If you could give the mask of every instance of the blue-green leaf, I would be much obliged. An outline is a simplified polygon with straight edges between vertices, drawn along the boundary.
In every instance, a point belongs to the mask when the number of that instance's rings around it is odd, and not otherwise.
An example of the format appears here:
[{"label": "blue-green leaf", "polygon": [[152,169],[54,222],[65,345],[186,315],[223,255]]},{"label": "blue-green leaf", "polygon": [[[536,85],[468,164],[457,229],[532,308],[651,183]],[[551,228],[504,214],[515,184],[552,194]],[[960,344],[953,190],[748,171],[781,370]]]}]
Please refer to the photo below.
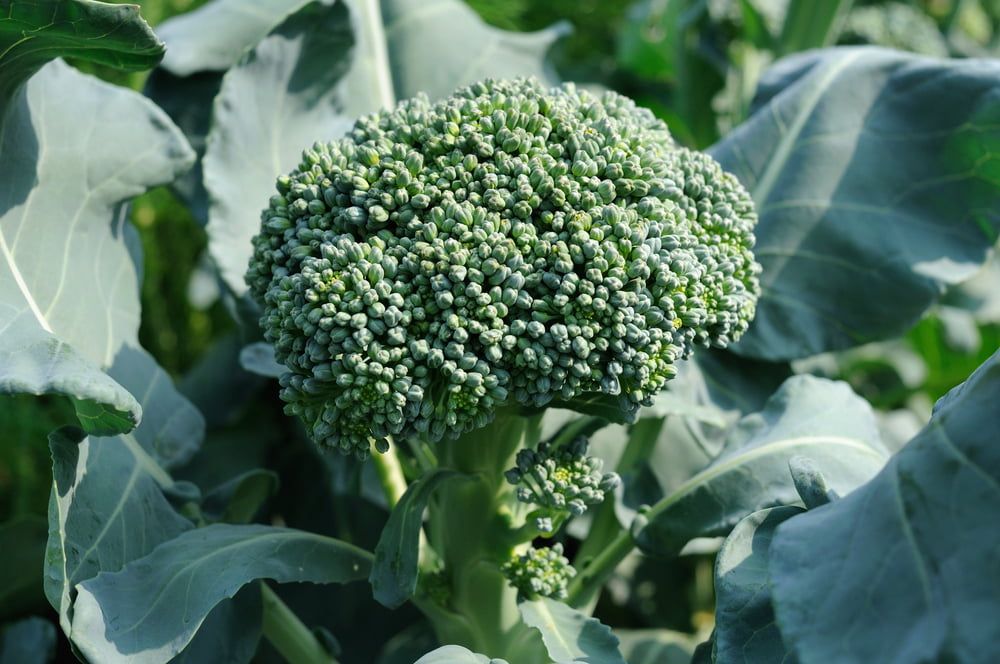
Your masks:
[{"label": "blue-green leaf", "polygon": [[585,615],[561,602],[542,597],[536,600],[519,602],[519,608],[524,622],[540,632],[549,656],[556,664],[627,664],[619,651],[619,641],[609,628],[596,619]]},{"label": "blue-green leaf", "polygon": [[753,115],[710,152],[751,191],[760,217],[755,254],[763,266],[762,293],[753,325],[734,350],[742,354],[765,359],[793,359],[899,335],[918,320],[949,285],[968,279],[984,261],[1000,232],[1000,117],[1000,64],[995,61],[931,59],[878,48],[860,47],[815,51],[781,60],[762,78]]},{"label": "blue-green leaf", "polygon": [[842,496],[874,476],[887,460],[888,453],[880,443],[875,419],[870,406],[845,384],[807,376],[795,376],[786,381],[761,412],[744,417],[729,433],[721,453],[711,464],[679,486],[637,519],[633,531],[639,546],[649,553],[674,556],[693,537],[725,535],[745,516],[759,509],[775,505],[798,503],[799,498],[788,469],[788,461],[792,456],[805,455],[817,463],[831,487]]},{"label": "blue-green leaf", "polygon": [[1000,536],[995,520],[1000,500],[1000,446],[996,445],[1000,422],[1000,356],[997,352],[964,383],[941,398],[927,427],[901,450],[871,482],[850,495],[788,521],[779,528],[770,550],[770,566],[776,615],[785,642],[804,664],[892,662],[902,664],[933,661],[968,663],[989,661],[1000,640],[1000,575],[997,568]]},{"label": "blue-green leaf", "polygon": [[507,664],[506,660],[498,659],[492,659],[487,656],[473,652],[463,647],[455,645],[443,646],[419,658],[414,664]]},{"label": "blue-green leaf", "polygon": [[619,630],[615,629],[615,634],[620,640],[620,649],[628,664],[690,664],[694,648],[698,640],[690,635],[664,629]]},{"label": "blue-green leaf", "polygon": [[125,70],[144,70],[155,66],[164,53],[164,47],[140,15],[138,5],[124,5],[84,0],[10,0],[3,5],[3,14],[0,18],[0,117],[14,91],[46,63],[58,57],[74,57]]},{"label": "blue-green leaf", "polygon": [[446,481],[462,477],[457,471],[439,468],[433,470],[411,483],[392,511],[382,533],[375,551],[375,561],[369,578],[376,600],[390,608],[396,608],[409,599],[415,591],[418,578],[419,548],[419,537],[423,523],[423,513],[435,489]]},{"label": "blue-green leaf", "polygon": [[209,613],[193,638],[181,652],[172,660],[170,664],[204,664],[208,663],[245,664],[251,661],[257,652],[262,632],[263,606],[259,584],[252,584],[243,587],[233,598],[223,600]]},{"label": "blue-green leaf", "polygon": [[785,664],[794,664],[796,660],[786,649],[774,618],[768,569],[769,548],[777,526],[806,510],[796,506],[785,506],[765,509],[749,515],[741,520],[726,539],[716,558],[715,574],[716,624],[714,636],[714,661],[736,664],[756,664],[762,662],[781,662]]},{"label": "blue-green leaf", "polygon": [[230,479],[206,494],[201,506],[203,514],[212,520],[235,524],[249,523],[267,500],[277,492],[279,481],[278,475],[271,470],[253,469]]},{"label": "blue-green leaf", "polygon": [[311,533],[267,526],[217,524],[185,533],[159,546],[148,556],[131,562],[118,572],[101,574],[79,585],[73,624],[76,645],[90,660],[102,662],[167,662],[185,647],[213,608],[255,579],[267,578],[282,582],[342,583],[365,578],[371,566],[371,554],[346,543]]},{"label": "blue-green leaf", "polygon": [[242,348],[239,355],[239,361],[242,368],[253,374],[269,378],[278,378],[287,371],[286,367],[278,362],[275,358],[273,345],[263,342],[255,342]]},{"label": "blue-green leaf", "polygon": [[136,232],[127,222],[123,202],[151,187],[168,182],[190,165],[193,155],[182,135],[159,109],[141,96],[81,74],[61,62],[46,65],[11,97],[0,127],[0,232],[0,392],[64,395],[74,403],[83,429],[98,436],[131,431],[139,421],[142,411],[129,389],[105,373],[117,364],[120,369],[138,347],[140,258]]},{"label": "blue-green leaf", "polygon": [[214,0],[192,11],[178,15],[157,26],[157,33],[167,46],[167,51],[159,67],[154,70],[147,81],[144,92],[164,110],[179,126],[197,153],[198,160],[190,171],[172,184],[172,189],[186,204],[197,221],[204,226],[208,220],[208,195],[204,187],[201,162],[211,121],[213,99],[219,91],[224,72],[232,66],[288,14],[304,4],[306,0],[272,0],[251,5],[244,0]]},{"label": "blue-green leaf", "polygon": [[59,612],[61,625],[68,636],[73,637],[71,626],[75,586],[105,570],[117,570],[133,559],[146,555],[159,544],[192,527],[191,523],[176,513],[162,492],[174,484],[169,476],[131,435],[111,438],[87,438],[79,429],[67,428],[56,431],[50,436],[54,484],[49,506],[49,533],[45,570],[45,591],[50,603]]}]

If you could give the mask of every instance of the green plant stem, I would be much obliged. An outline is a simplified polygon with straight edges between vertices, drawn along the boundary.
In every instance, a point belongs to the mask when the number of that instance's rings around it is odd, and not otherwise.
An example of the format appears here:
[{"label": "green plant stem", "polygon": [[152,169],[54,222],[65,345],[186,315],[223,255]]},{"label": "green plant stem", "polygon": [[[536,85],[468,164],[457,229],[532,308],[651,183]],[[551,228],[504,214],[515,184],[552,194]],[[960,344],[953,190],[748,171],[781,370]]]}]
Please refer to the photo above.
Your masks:
[{"label": "green plant stem", "polygon": [[778,44],[778,56],[810,49],[832,45],[836,39],[844,19],[852,6],[854,0],[791,0]]},{"label": "green plant stem", "polygon": [[260,583],[263,605],[263,634],[281,655],[291,664],[338,664],[337,660],[324,648],[313,633],[267,584]]},{"label": "green plant stem", "polygon": [[567,603],[573,606],[587,603],[594,599],[604,582],[611,573],[635,547],[635,543],[627,530],[619,529],[617,535],[582,569],[570,583],[567,589]]},{"label": "green plant stem", "polygon": [[418,605],[431,623],[440,641],[464,646],[472,650],[520,664],[541,664],[547,661],[540,639],[522,623],[517,606],[517,594],[500,571],[500,566],[509,558],[511,551],[513,492],[504,479],[503,472],[512,466],[517,449],[538,439],[539,417],[527,418],[512,410],[499,412],[491,424],[454,440],[442,441],[438,447],[441,466],[457,470],[471,477],[468,481],[445,483],[429,507],[428,520],[430,539],[440,556],[449,585],[446,605]]},{"label": "green plant stem", "polygon": [[396,443],[392,443],[386,453],[375,452],[372,456],[375,469],[390,509],[396,505],[406,490],[407,483],[402,470],[402,466],[399,458]]},{"label": "green plant stem", "polygon": [[[608,499],[600,506],[595,513],[589,533],[578,552],[574,561],[578,574],[570,584],[568,604],[589,613],[595,604],[598,592],[609,575],[631,550],[634,545],[628,532],[622,529],[615,512],[613,499]],[[658,439],[666,418],[643,418],[630,427],[628,442],[614,470],[622,476],[635,470],[644,460],[649,458]]]}]

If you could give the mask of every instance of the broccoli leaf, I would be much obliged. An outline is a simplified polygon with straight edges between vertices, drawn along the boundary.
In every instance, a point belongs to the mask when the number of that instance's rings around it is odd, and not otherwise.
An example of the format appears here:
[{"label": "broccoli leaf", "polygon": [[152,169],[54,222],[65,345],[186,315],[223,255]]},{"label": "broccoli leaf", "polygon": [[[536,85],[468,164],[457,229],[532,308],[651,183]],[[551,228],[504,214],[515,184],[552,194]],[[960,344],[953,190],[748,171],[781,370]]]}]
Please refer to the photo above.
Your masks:
[{"label": "broccoli leaf", "polygon": [[79,0],[13,0],[3,5],[4,16],[0,17],[0,111],[4,110],[18,87],[48,62],[57,57],[74,57],[125,70],[144,70],[155,66],[164,54],[164,47],[140,15],[138,6]]},{"label": "broccoli leaf", "polygon": [[651,554],[674,555],[693,537],[725,535],[744,517],[754,511],[772,505],[798,503],[799,497],[788,469],[788,460],[797,455],[807,456],[815,462],[832,488],[842,496],[874,476],[887,460],[888,453],[880,443],[875,419],[870,406],[845,384],[807,376],[795,376],[786,381],[761,412],[744,417],[728,435],[722,451],[711,464],[675,489],[638,518],[633,525],[633,532],[640,547]]},{"label": "broccoli leaf", "polygon": [[208,195],[204,187],[201,163],[212,116],[212,102],[219,90],[224,72],[237,63],[247,50],[256,44],[291,12],[305,4],[306,0],[276,0],[250,5],[244,0],[215,0],[196,9],[170,19],[157,26],[157,33],[167,46],[167,51],[161,63],[148,78],[144,92],[164,110],[180,127],[197,154],[197,161],[192,169],[172,183],[171,188],[188,206],[196,220],[203,225],[208,222]]},{"label": "broccoli leaf", "polygon": [[[94,435],[111,435],[133,429],[142,415],[138,402],[118,380],[104,372],[116,365],[121,369],[138,348],[140,256],[136,232],[127,222],[123,202],[152,186],[168,182],[190,165],[192,154],[182,135],[159,109],[135,93],[96,81],[60,63],[50,63],[0,104],[5,105],[0,131],[0,270],[0,393],[60,394],[73,400],[82,427]],[[49,56],[60,52],[59,47],[48,45]],[[44,45],[41,37],[24,43]],[[26,63],[37,54],[26,53]]]},{"label": "broccoli leaf", "polygon": [[985,261],[1000,232],[1000,121],[1000,95],[996,94],[1000,65],[994,61],[930,59],[877,48],[857,47],[816,51],[783,60],[763,76],[751,118],[710,150],[712,154],[751,191],[760,217],[755,254],[765,269],[761,277],[762,294],[753,325],[734,350],[742,355],[767,359],[793,359],[900,335],[921,317],[948,286],[965,280]]},{"label": "broccoli leaf", "polygon": [[267,526],[217,524],[186,532],[156,548],[150,555],[130,562],[119,572],[102,574],[79,585],[73,621],[76,646],[94,662],[167,662],[189,643],[212,609],[223,599],[234,596],[242,587],[256,579],[268,578],[281,582],[343,583],[367,577],[371,564],[371,554],[342,541],[308,532]]},{"label": "broccoli leaf", "polygon": [[496,659],[492,659],[487,656],[470,651],[463,647],[455,645],[443,646],[419,658],[414,664],[507,664],[506,660]]},{"label": "broccoli leaf", "polygon": [[397,608],[413,595],[416,589],[418,575],[419,537],[423,523],[423,513],[435,489],[445,481],[463,477],[459,472],[446,469],[434,469],[411,484],[393,509],[375,550],[375,560],[369,580],[372,586],[375,599],[388,608]]},{"label": "broccoli leaf", "polygon": [[619,651],[619,641],[609,628],[596,619],[585,615],[561,602],[542,597],[536,600],[520,602],[518,606],[525,623],[540,632],[550,658],[557,664],[584,664],[588,662],[599,662],[603,664],[627,664]]},{"label": "broccoli leaf", "polygon": [[349,4],[312,2],[291,15],[225,75],[215,105],[204,163],[204,183],[210,195],[209,224],[210,249],[226,284],[238,296],[247,291],[243,279],[251,252],[250,240],[258,230],[260,213],[274,190],[275,178],[297,165],[302,151],[316,142],[340,138],[357,117],[423,91],[435,98],[488,76],[534,75],[549,78],[542,59],[552,42],[566,30],[562,25],[531,34],[509,33],[486,25],[459,0],[438,0],[429,4],[420,0],[358,0]]},{"label": "broccoli leaf", "polygon": [[937,403],[930,423],[894,457],[873,480],[847,497],[797,516],[779,528],[770,549],[769,567],[777,621],[786,644],[804,664],[825,662],[864,663],[878,661],[908,663],[931,661],[977,662],[1000,642],[1000,577],[995,573],[1000,532],[995,526],[996,507],[1000,502],[1000,449],[995,438],[1000,427],[1000,353],[995,353],[980,369]]},{"label": "broccoli leaf", "polygon": [[691,664],[692,655],[697,639],[688,634],[664,629],[645,629],[623,630],[616,629],[615,633],[620,641],[620,650],[629,664]]},{"label": "broccoli leaf", "polygon": [[805,512],[800,506],[781,506],[755,512],[741,520],[726,539],[715,561],[716,625],[714,635],[714,660],[722,662],[781,662],[787,664],[795,664],[795,657],[787,652],[774,618],[767,564],[769,549],[777,527],[783,522]]}]

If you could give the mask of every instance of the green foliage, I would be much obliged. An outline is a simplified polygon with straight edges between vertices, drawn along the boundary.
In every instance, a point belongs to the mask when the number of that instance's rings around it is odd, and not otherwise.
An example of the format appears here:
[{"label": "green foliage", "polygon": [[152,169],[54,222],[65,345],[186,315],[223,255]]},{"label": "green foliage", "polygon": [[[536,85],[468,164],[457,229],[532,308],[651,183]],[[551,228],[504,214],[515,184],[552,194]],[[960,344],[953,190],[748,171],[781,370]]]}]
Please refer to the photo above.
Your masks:
[{"label": "green foliage", "polygon": [[[306,664],[803,662],[979,662],[997,639],[995,566],[997,465],[992,451],[1000,322],[997,294],[996,64],[988,59],[927,59],[880,47],[797,50],[847,42],[961,57],[997,54],[1000,14],[994,0],[805,3],[781,0],[633,1],[285,0],[254,5],[236,0],[151,0],[135,7],[77,0],[9,0],[0,14],[0,522],[0,663],[57,660]],[[325,437],[344,436],[361,455],[329,454],[310,440],[321,417],[286,417],[272,379],[282,377],[301,407],[337,406]],[[754,320],[753,205],[762,294]],[[243,277],[260,232],[254,265],[264,267],[248,292]],[[280,173],[275,203],[259,215]]]}]

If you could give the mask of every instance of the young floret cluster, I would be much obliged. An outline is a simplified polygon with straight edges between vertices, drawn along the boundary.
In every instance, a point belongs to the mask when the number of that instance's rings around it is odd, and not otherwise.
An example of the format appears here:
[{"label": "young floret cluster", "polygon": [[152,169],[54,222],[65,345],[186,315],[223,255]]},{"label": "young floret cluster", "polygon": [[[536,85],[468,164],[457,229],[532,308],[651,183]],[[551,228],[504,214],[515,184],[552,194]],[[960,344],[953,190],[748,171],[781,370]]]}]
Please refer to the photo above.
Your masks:
[{"label": "young floret cluster", "polygon": [[606,494],[614,491],[620,483],[620,477],[614,473],[601,473],[603,462],[600,458],[588,456],[588,439],[581,436],[565,444],[556,446],[544,441],[539,443],[535,449],[523,449],[518,452],[515,467],[507,471],[505,475],[508,482],[516,487],[516,497],[520,502],[537,506],[538,510],[534,513],[536,526],[542,533],[551,533],[558,527],[557,523],[570,516],[579,516],[585,513],[588,507],[602,503]]},{"label": "young floret cluster", "polygon": [[281,379],[282,398],[321,444],[363,457],[394,435],[420,435],[432,441],[487,425],[499,405],[516,403],[535,408],[595,391],[617,396],[624,410],[633,411],[659,391],[694,345],[725,345],[744,333],[756,307],[758,266],[751,252],[756,217],[748,193],[710,157],[675,145],[663,121],[616,93],[591,94],[568,85],[548,90],[533,80],[479,82],[433,104],[421,96],[360,119],[345,138],[306,149],[300,167],[279,179],[254,244],[246,281],[263,310],[261,326],[287,371]]},{"label": "young floret cluster", "polygon": [[558,599],[566,598],[568,582],[576,575],[576,571],[564,555],[562,544],[557,543],[550,547],[531,548],[523,554],[515,554],[501,568],[510,585],[517,589],[520,595],[527,598],[542,596]]}]

